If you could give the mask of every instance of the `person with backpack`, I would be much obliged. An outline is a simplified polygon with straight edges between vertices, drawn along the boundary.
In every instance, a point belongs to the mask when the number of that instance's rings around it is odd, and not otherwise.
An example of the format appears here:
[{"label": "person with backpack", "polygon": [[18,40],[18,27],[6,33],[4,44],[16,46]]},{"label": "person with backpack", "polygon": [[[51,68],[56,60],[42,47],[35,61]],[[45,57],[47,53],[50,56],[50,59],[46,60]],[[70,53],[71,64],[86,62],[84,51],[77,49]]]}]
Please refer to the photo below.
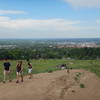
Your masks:
[{"label": "person with backpack", "polygon": [[28,69],[29,79],[33,78],[32,77],[32,65],[29,61],[28,64]]},{"label": "person with backpack", "polygon": [[8,60],[9,59],[5,59],[3,66],[4,66],[4,76],[3,83],[7,82],[6,81],[6,78],[9,77],[9,82],[11,82],[10,75],[10,71],[11,73],[10,68],[11,64],[10,63]]},{"label": "person with backpack", "polygon": [[21,78],[21,82],[23,82],[23,72],[22,61],[18,61],[18,63],[16,67],[17,80],[16,83],[19,83],[19,78]]}]

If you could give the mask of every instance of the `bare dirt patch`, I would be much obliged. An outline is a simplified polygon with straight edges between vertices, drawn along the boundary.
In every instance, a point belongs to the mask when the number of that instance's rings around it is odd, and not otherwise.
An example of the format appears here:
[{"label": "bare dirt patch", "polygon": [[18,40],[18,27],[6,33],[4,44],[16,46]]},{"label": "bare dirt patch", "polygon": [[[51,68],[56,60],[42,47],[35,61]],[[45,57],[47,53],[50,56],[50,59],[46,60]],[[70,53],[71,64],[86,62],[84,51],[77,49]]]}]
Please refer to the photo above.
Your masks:
[{"label": "bare dirt patch", "polygon": [[[73,70],[68,74],[66,70],[62,70],[64,71],[58,71],[51,73],[45,73],[34,75],[33,79],[31,80],[30,81],[26,75],[24,82],[25,83],[22,83],[16,84],[14,79],[12,83],[7,82],[6,84],[0,83],[0,100],[100,100],[100,78],[98,77],[94,74],[84,70]],[[80,87],[80,84],[82,84],[86,87],[82,88]]]}]

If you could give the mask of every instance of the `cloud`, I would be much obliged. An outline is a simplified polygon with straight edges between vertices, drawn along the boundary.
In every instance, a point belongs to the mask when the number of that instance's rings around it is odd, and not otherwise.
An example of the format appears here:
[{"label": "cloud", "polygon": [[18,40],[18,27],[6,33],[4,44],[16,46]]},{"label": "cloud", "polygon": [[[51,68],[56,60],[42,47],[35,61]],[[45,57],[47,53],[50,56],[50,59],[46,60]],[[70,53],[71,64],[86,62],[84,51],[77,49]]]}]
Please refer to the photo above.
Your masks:
[{"label": "cloud", "polygon": [[96,23],[100,23],[100,20],[96,20]]},{"label": "cloud", "polygon": [[85,7],[92,8],[90,7],[95,7],[99,8],[100,6],[100,0],[63,0],[68,3],[69,3],[74,7],[79,7],[77,8]]},{"label": "cloud", "polygon": [[66,33],[68,33],[79,32],[80,30],[80,28],[75,25],[78,25],[82,22],[78,21],[74,21],[61,19],[49,19],[43,20],[27,19],[12,19],[9,17],[2,16],[1,18],[0,16],[0,37],[27,37],[25,38],[30,37],[60,37],[66,35]]},{"label": "cloud", "polygon": [[13,10],[0,10],[0,15],[13,14],[25,14],[27,12],[23,11]]},{"label": "cloud", "polygon": [[0,22],[10,21],[9,20],[11,19],[8,17],[4,16],[0,16]]},{"label": "cloud", "polygon": [[1,18],[0,16],[0,38],[66,38],[71,37],[69,38],[76,37],[76,38],[83,37],[91,37],[98,36],[99,38],[100,34],[99,36],[100,29],[99,26],[90,26],[95,24],[88,25],[90,24],[88,23],[83,23],[83,21],[73,20],[57,19],[58,18],[54,19],[39,20],[31,19],[13,19],[9,17],[2,16]]},{"label": "cloud", "polygon": [[27,29],[42,30],[52,30],[61,31],[59,30],[63,31],[68,30],[72,31],[77,30],[76,26],[75,28],[74,25],[79,24],[80,24],[80,21],[70,21],[62,19],[53,19],[41,20],[27,19],[19,19],[13,20],[15,19],[11,19],[8,17],[3,17],[5,16],[1,17],[0,18],[0,27],[3,27],[9,29],[14,29],[18,30],[23,29]]}]

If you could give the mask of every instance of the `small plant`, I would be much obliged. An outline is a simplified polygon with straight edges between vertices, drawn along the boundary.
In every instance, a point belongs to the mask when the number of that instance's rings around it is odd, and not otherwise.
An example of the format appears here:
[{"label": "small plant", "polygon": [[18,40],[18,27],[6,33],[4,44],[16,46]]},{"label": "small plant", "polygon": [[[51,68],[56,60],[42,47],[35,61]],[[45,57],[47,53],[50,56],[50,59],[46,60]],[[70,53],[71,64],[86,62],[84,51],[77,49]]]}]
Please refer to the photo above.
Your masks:
[{"label": "small plant", "polygon": [[81,73],[78,72],[78,74],[77,72],[74,78],[75,81],[79,83]]},{"label": "small plant", "polygon": [[78,77],[74,77],[74,80],[78,82],[79,78]]},{"label": "small plant", "polygon": [[73,93],[75,93],[75,90],[72,90]]},{"label": "small plant", "polygon": [[81,83],[80,86],[80,88],[85,88],[85,85]]},{"label": "small plant", "polygon": [[52,73],[54,71],[52,70],[48,70],[48,73]]},{"label": "small plant", "polygon": [[77,75],[75,76],[80,77],[81,74],[83,74],[79,72],[75,74]]}]

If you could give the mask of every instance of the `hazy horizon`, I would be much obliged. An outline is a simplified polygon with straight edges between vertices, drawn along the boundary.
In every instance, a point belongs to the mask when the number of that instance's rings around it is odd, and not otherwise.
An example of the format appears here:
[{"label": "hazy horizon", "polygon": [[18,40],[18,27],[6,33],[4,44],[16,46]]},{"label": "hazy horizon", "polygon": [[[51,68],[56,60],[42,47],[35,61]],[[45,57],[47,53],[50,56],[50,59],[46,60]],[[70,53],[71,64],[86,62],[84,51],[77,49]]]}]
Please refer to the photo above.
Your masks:
[{"label": "hazy horizon", "polygon": [[91,38],[92,37],[87,37],[85,38],[0,38],[1,39],[100,39],[99,37],[95,38],[97,37]]}]

